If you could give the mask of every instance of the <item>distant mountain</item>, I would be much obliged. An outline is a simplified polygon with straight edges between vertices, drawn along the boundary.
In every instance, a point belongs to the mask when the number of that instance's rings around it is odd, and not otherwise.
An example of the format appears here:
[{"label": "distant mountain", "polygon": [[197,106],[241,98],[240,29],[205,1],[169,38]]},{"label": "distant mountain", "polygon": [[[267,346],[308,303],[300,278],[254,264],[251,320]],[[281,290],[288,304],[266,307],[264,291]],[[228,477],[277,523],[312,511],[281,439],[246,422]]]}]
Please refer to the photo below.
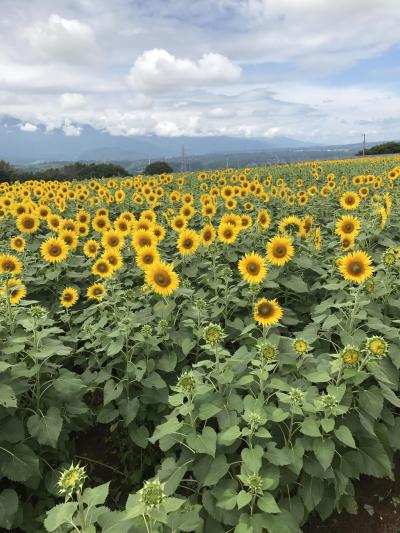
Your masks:
[{"label": "distant mountain", "polygon": [[243,138],[224,136],[186,137],[162,137],[154,135],[130,136],[114,136],[87,125],[80,125],[81,131],[80,136],[66,136],[60,128],[47,132],[44,126],[39,125],[35,131],[22,131],[20,127],[21,121],[12,117],[0,117],[0,159],[5,159],[17,163],[26,163],[40,160],[49,161],[132,161],[147,159],[179,157],[184,145],[186,154],[192,156],[198,156],[208,154],[269,151],[279,149],[287,149],[300,148],[317,145],[285,137],[257,138]]}]

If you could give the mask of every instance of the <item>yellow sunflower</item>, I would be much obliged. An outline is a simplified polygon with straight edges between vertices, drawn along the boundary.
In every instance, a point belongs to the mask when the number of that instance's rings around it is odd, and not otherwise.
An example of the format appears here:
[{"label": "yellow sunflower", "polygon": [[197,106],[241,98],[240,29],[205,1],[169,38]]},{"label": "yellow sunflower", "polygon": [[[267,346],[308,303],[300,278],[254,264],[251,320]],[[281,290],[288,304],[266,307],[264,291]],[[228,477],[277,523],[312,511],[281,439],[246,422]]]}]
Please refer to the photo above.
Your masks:
[{"label": "yellow sunflower", "polygon": [[344,193],[343,193],[340,199],[340,204],[343,209],[348,210],[353,210],[357,208],[360,202],[360,198],[358,194],[352,191],[348,191]]},{"label": "yellow sunflower", "polygon": [[112,266],[107,260],[103,259],[99,259],[93,264],[92,269],[92,274],[96,276],[99,276],[103,278],[107,278],[112,276],[114,270]]},{"label": "yellow sunflower", "polygon": [[239,260],[238,264],[238,268],[241,275],[246,282],[250,284],[256,284],[261,283],[265,277],[267,273],[267,271],[264,259],[259,254],[253,253],[246,254]]},{"label": "yellow sunflower", "polygon": [[114,271],[116,271],[122,268],[123,264],[123,258],[121,254],[118,250],[109,249],[105,251],[106,252],[102,255],[101,259],[108,261],[112,267]]},{"label": "yellow sunflower", "polygon": [[59,238],[63,240],[67,246],[69,250],[72,250],[76,248],[78,244],[78,236],[76,232],[71,230],[61,230],[59,234]]},{"label": "yellow sunflower", "polygon": [[63,291],[60,297],[60,302],[63,307],[68,308],[73,306],[77,301],[79,296],[77,290],[71,287],[66,287]]},{"label": "yellow sunflower", "polygon": [[107,249],[120,250],[124,245],[124,238],[120,231],[111,229],[104,232],[102,236],[102,243],[103,247],[107,250]]},{"label": "yellow sunflower", "polygon": [[160,262],[161,258],[159,252],[155,246],[147,246],[140,248],[137,252],[136,259],[136,263],[139,268],[143,270],[147,270],[149,268],[154,264]]},{"label": "yellow sunflower", "polygon": [[214,226],[211,224],[206,224],[200,232],[200,240],[202,245],[207,247],[208,246],[213,243],[216,237],[216,232]]},{"label": "yellow sunflower", "polygon": [[276,266],[283,266],[293,258],[295,251],[290,238],[286,236],[281,236],[277,235],[268,241],[267,246],[267,258],[270,263]]},{"label": "yellow sunflower", "polygon": [[219,225],[218,230],[218,236],[220,241],[226,244],[231,244],[236,241],[236,239],[239,233],[239,228],[235,226],[230,223],[223,223]]},{"label": "yellow sunflower", "polygon": [[41,246],[41,254],[45,261],[51,263],[61,262],[65,260],[68,254],[69,250],[67,245],[64,240],[58,237],[52,237],[43,242]]},{"label": "yellow sunflower", "polygon": [[356,217],[349,215],[342,216],[337,222],[335,229],[335,233],[342,238],[347,237],[353,238],[359,233],[361,225],[360,220]]},{"label": "yellow sunflower", "polygon": [[145,246],[153,246],[157,244],[157,239],[153,233],[153,232],[149,230],[145,230],[141,229],[134,232],[132,240],[132,246],[136,251]]},{"label": "yellow sunflower", "polygon": [[17,305],[21,299],[25,297],[27,292],[26,287],[20,279],[12,278],[3,283],[1,291],[2,296],[9,298],[9,302],[13,305]]},{"label": "yellow sunflower", "polygon": [[33,234],[39,228],[40,222],[39,217],[34,214],[29,214],[25,213],[17,217],[16,222],[16,226],[18,230],[22,233]]},{"label": "yellow sunflower", "polygon": [[179,233],[177,243],[177,249],[179,250],[180,254],[184,256],[189,255],[195,253],[199,246],[200,240],[197,234],[194,230],[186,229]]},{"label": "yellow sunflower", "polygon": [[90,299],[93,299],[98,301],[102,301],[106,293],[106,288],[103,284],[99,283],[96,283],[87,288],[86,296]]},{"label": "yellow sunflower", "polygon": [[17,275],[21,272],[22,268],[22,264],[20,260],[16,257],[12,255],[0,255],[0,274],[5,273],[9,273],[13,275]]},{"label": "yellow sunflower", "polygon": [[257,219],[257,221],[258,225],[264,229],[266,229],[269,227],[271,220],[271,218],[268,212],[264,209],[261,209],[259,213]]},{"label": "yellow sunflower", "polygon": [[263,298],[255,303],[253,319],[260,325],[265,326],[270,326],[275,324],[281,319],[283,315],[283,311],[276,299],[270,300]]},{"label": "yellow sunflower", "polygon": [[11,237],[10,245],[12,250],[16,251],[17,252],[22,252],[24,251],[26,246],[26,242],[24,238],[21,236],[16,236],[12,238]]},{"label": "yellow sunflower", "polygon": [[157,262],[145,271],[145,280],[155,293],[165,296],[172,294],[179,286],[179,278],[177,273],[173,269],[173,265],[168,264],[161,262]]},{"label": "yellow sunflower", "polygon": [[296,216],[289,216],[282,219],[279,224],[278,229],[281,234],[288,233],[298,235],[300,235],[302,230],[303,224],[302,220]]},{"label": "yellow sunflower", "polygon": [[338,263],[339,269],[343,277],[347,281],[353,281],[359,283],[364,282],[367,278],[371,277],[374,271],[374,267],[372,265],[372,259],[365,251],[354,251],[338,259]]},{"label": "yellow sunflower", "polygon": [[85,256],[89,258],[93,258],[97,256],[100,246],[98,242],[94,239],[89,239],[84,245],[83,249]]}]

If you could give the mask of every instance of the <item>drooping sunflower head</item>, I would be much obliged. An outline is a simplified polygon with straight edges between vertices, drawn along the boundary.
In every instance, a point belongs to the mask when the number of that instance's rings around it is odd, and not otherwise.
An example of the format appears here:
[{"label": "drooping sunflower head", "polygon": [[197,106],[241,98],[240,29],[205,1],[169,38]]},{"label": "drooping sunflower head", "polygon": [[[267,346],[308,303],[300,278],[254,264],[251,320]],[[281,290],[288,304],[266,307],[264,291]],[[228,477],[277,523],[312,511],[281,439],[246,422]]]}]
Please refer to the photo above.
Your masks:
[{"label": "drooping sunflower head", "polygon": [[343,277],[347,281],[353,281],[357,283],[363,283],[367,279],[373,275],[374,269],[371,258],[365,251],[354,251],[356,252],[351,252],[340,258],[339,257],[338,263],[339,269]]},{"label": "drooping sunflower head", "polygon": [[96,283],[87,288],[86,296],[90,299],[96,300],[98,301],[102,301],[106,293],[106,288],[104,284],[100,283]]},{"label": "drooping sunflower head", "polygon": [[10,303],[13,305],[17,305],[21,299],[25,297],[27,292],[26,287],[20,279],[11,278],[3,283],[1,290],[1,295],[6,298],[8,298]]},{"label": "drooping sunflower head", "polygon": [[253,252],[252,253],[246,254],[239,260],[238,264],[238,268],[241,275],[246,282],[250,284],[259,284],[265,278],[267,271],[265,264],[264,258],[257,254]]},{"label": "drooping sunflower head", "polygon": [[136,263],[138,267],[144,271],[149,268],[155,263],[160,261],[160,254],[155,246],[147,246],[140,248],[137,252],[136,259]]},{"label": "drooping sunflower head", "polygon": [[0,255],[0,274],[5,273],[11,274],[15,276],[21,272],[22,268],[22,264],[20,260],[16,257],[12,255]]},{"label": "drooping sunflower head", "polygon": [[277,235],[268,241],[267,246],[267,258],[270,263],[277,266],[283,266],[293,258],[295,251],[293,246],[292,241],[288,236],[283,236]]},{"label": "drooping sunflower head", "polygon": [[278,229],[281,234],[285,234],[285,233],[289,234],[300,235],[302,230],[303,224],[302,220],[296,216],[289,216],[282,219],[279,224]]},{"label": "drooping sunflower head", "polygon": [[63,291],[60,297],[60,302],[63,307],[67,308],[71,307],[77,302],[78,298],[78,291],[72,287],[68,287],[63,290]]},{"label": "drooping sunflower head", "polygon": [[184,256],[189,255],[195,253],[199,246],[200,240],[197,234],[194,230],[186,229],[179,233],[177,243],[177,249],[179,250],[180,254]]},{"label": "drooping sunflower head", "polygon": [[263,298],[255,303],[254,312],[254,319],[259,325],[264,326],[271,326],[277,323],[281,319],[283,315],[283,311],[276,299],[270,300]]},{"label": "drooping sunflower head", "polygon": [[171,295],[179,286],[179,279],[178,275],[174,270],[172,265],[160,261],[153,264],[150,268],[145,271],[145,280],[155,293],[165,296]]}]

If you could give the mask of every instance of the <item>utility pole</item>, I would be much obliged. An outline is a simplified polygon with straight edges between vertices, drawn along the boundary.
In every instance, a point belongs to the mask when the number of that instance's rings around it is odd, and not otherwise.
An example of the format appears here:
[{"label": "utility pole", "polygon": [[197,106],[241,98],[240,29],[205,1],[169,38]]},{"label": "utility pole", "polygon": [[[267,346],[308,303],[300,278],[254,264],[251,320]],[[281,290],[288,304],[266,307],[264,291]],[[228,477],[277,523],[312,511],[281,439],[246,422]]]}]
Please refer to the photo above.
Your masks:
[{"label": "utility pole", "polygon": [[363,157],[365,156],[365,152],[366,140],[366,135],[364,132],[363,137]]},{"label": "utility pole", "polygon": [[185,172],[186,170],[186,166],[185,151],[185,147],[183,143],[182,147],[181,164],[181,172]]}]

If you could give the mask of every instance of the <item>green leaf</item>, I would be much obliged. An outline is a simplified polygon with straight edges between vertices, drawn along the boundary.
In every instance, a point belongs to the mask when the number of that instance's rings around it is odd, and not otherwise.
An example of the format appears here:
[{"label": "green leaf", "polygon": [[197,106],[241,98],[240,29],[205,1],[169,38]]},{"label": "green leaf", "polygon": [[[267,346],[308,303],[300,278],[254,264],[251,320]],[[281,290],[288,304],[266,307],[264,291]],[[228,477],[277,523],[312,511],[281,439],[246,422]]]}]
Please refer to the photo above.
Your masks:
[{"label": "green leaf", "polygon": [[17,493],[12,489],[4,489],[0,494],[0,527],[8,530],[12,529],[13,521],[15,514],[17,513],[19,502]]},{"label": "green leaf", "polygon": [[257,502],[257,506],[263,511],[266,513],[274,514],[282,512],[281,511],[274,498],[271,493],[264,493],[264,495],[260,498],[258,498]]},{"label": "green leaf", "polygon": [[318,461],[325,471],[331,464],[334,456],[335,450],[335,445],[332,439],[329,438],[325,439],[319,439],[314,441],[313,448],[314,453]]},{"label": "green leaf", "polygon": [[323,418],[325,419],[321,419],[320,424],[321,422],[321,426],[326,433],[330,433],[334,428],[335,424],[335,420],[332,418]]},{"label": "green leaf", "polygon": [[262,459],[264,451],[260,445],[256,445],[254,448],[246,448],[242,450],[241,455],[243,461],[247,469],[253,474],[257,474],[261,467],[262,463]]},{"label": "green leaf", "polygon": [[23,482],[34,476],[39,476],[39,460],[36,454],[25,444],[19,443],[7,453],[3,450],[0,450],[0,472],[2,472],[4,476],[13,481]]},{"label": "green leaf", "polygon": [[167,387],[165,382],[157,372],[152,372],[151,374],[142,380],[142,385],[147,388],[151,388],[160,389]]},{"label": "green leaf", "polygon": [[319,425],[315,419],[311,417],[308,417],[302,422],[300,430],[303,434],[312,437],[320,437],[321,435],[319,428]]},{"label": "green leaf", "polygon": [[121,382],[116,383],[112,378],[105,383],[103,394],[104,398],[103,399],[104,405],[106,405],[120,396],[123,390],[123,383]]},{"label": "green leaf", "polygon": [[93,488],[86,488],[83,493],[82,497],[85,504],[89,507],[100,505],[103,505],[108,495],[109,487],[110,482],[108,482]]},{"label": "green leaf", "polygon": [[149,438],[149,441],[154,444],[158,440],[163,437],[175,433],[182,427],[183,423],[177,420],[177,418],[171,418],[164,423],[157,426],[151,438]]},{"label": "green leaf", "polygon": [[17,399],[14,391],[12,387],[6,384],[0,384],[0,406],[2,406],[6,408],[16,408],[17,406]]},{"label": "green leaf", "polygon": [[221,408],[212,404],[208,403],[203,403],[200,405],[199,412],[199,418],[202,420],[206,420],[213,417],[222,410],[221,409]]},{"label": "green leaf", "polygon": [[282,466],[289,465],[292,461],[291,451],[287,448],[284,447],[280,449],[276,447],[276,443],[268,443],[268,450],[265,455],[268,461],[272,464],[278,466]]},{"label": "green leaf", "polygon": [[58,440],[63,424],[59,409],[55,407],[50,407],[46,415],[40,414],[31,415],[27,421],[27,428],[31,436],[37,440],[39,444],[46,445],[56,448]]},{"label": "green leaf", "polygon": [[12,366],[11,364],[7,363],[4,361],[0,361],[0,372],[3,372]]},{"label": "green leaf", "polygon": [[215,456],[217,436],[215,430],[207,425],[203,429],[201,434],[192,435],[188,435],[187,440],[188,445],[196,451],[196,452],[210,455],[214,457]]},{"label": "green leaf", "polygon": [[78,506],[77,502],[70,502],[66,503],[60,504],[54,507],[49,511],[48,510],[46,518],[44,521],[44,525],[47,531],[50,532],[54,531],[62,525],[67,523],[70,524],[73,516],[76,511]]},{"label": "green leaf", "polygon": [[323,482],[320,478],[306,476],[303,480],[302,486],[299,489],[299,493],[308,511],[310,512],[319,504],[323,497]]},{"label": "green leaf", "polygon": [[218,454],[212,462],[210,466],[209,470],[205,477],[203,481],[203,486],[213,486],[227,473],[229,469],[229,465],[224,454]]},{"label": "green leaf", "polygon": [[362,409],[376,420],[380,416],[383,406],[384,400],[383,395],[380,389],[376,386],[371,386],[368,390],[360,391],[359,396],[359,404]]},{"label": "green leaf", "polygon": [[306,379],[313,383],[321,383],[328,382],[332,379],[329,373],[325,371],[316,371],[305,375]]},{"label": "green leaf", "polygon": [[304,293],[308,292],[308,288],[307,284],[299,277],[293,275],[288,278],[287,277],[283,277],[281,281],[281,279],[279,279],[280,284],[284,286],[297,293]]},{"label": "green leaf", "polygon": [[243,490],[241,490],[237,496],[237,506],[239,510],[249,504],[252,499],[252,497],[251,493]]},{"label": "green leaf", "polygon": [[158,472],[158,476],[160,481],[164,482],[164,489],[167,496],[172,495],[176,491],[184,476],[188,468],[188,464],[178,465],[173,457],[167,457],[162,463],[161,468]]},{"label": "green leaf", "polygon": [[333,328],[338,325],[341,321],[342,320],[335,315],[330,315],[324,322],[321,327],[322,331],[326,331]]},{"label": "green leaf", "polygon": [[185,337],[182,342],[181,347],[184,355],[187,356],[194,347],[196,345],[196,341],[193,340],[193,339],[186,337]]},{"label": "green leaf", "polygon": [[348,446],[352,448],[356,448],[356,444],[355,442],[352,434],[348,427],[342,424],[339,428],[335,429],[334,433],[337,439],[347,446]]},{"label": "green leaf", "polygon": [[241,431],[239,427],[237,426],[231,426],[231,427],[225,430],[218,434],[217,439],[219,445],[225,446],[229,446],[235,442],[240,436],[241,435]]}]

